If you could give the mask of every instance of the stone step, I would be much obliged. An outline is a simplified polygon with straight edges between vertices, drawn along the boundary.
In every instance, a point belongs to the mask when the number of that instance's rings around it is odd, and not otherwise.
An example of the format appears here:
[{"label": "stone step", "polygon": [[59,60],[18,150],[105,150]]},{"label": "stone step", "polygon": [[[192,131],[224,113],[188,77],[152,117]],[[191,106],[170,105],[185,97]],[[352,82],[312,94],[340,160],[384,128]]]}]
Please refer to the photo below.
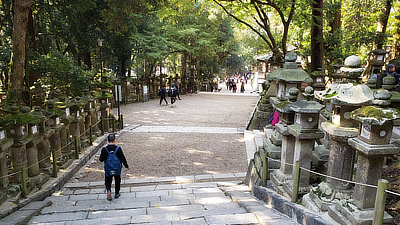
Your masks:
[{"label": "stone step", "polygon": [[[290,219],[273,209],[267,207],[265,203],[256,199],[251,193],[248,187],[237,180],[225,181],[218,180],[206,182],[194,182],[195,180],[174,184],[157,183],[153,185],[143,185],[148,183],[139,185],[131,179],[128,183],[136,185],[121,188],[121,197],[108,202],[103,188],[97,188],[98,184],[82,183],[68,183],[68,187],[64,187],[63,190],[46,199],[52,202],[51,206],[46,207],[36,216],[31,219],[28,224],[126,224],[133,223],[166,224],[271,224],[277,224],[278,220],[282,224],[295,224],[294,220]],[[164,181],[169,180],[166,178],[160,179]],[[221,179],[225,178],[221,175]]]}]

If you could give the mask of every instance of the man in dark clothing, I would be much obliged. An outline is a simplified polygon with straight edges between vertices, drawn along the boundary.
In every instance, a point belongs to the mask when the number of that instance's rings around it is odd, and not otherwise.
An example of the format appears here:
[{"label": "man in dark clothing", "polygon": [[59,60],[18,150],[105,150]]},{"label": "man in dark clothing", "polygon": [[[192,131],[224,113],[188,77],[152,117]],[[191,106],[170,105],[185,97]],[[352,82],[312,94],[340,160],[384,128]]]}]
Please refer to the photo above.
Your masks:
[{"label": "man in dark clothing", "polygon": [[[101,161],[99,162],[105,162],[110,154],[114,154],[115,151],[117,151],[116,154],[121,164],[123,164],[129,171],[130,167],[127,163],[126,159],[121,148],[121,147],[115,145],[116,137],[115,139],[115,134],[111,134],[108,136],[108,140],[109,144],[105,147],[103,147],[99,160]],[[105,184],[107,192],[107,200],[111,201],[112,200],[111,193],[111,189],[112,179],[114,176],[115,184],[115,194],[114,198],[119,198],[120,196],[120,190],[121,176],[120,171],[118,175],[118,173],[113,175],[107,176],[107,173],[105,176]]]},{"label": "man in dark clothing", "polygon": [[163,85],[162,89],[159,90],[160,100],[160,104],[161,106],[163,99],[168,106],[168,103],[166,99],[166,92],[167,94],[165,87],[165,85]]},{"label": "man in dark clothing", "polygon": [[389,75],[390,75],[396,79],[395,84],[396,86],[399,82],[400,75],[396,73],[396,69],[394,65],[393,64],[389,64],[387,67],[387,71],[380,76],[377,81],[377,89],[382,88],[383,80],[383,78]]},{"label": "man in dark clothing", "polygon": [[179,91],[179,87],[177,82],[175,85],[175,87],[176,95],[179,100],[182,100],[180,98]]},{"label": "man in dark clothing", "polygon": [[168,95],[171,99],[171,107],[174,107],[172,106],[176,100],[176,91],[174,85],[172,85],[172,86],[169,90]]}]

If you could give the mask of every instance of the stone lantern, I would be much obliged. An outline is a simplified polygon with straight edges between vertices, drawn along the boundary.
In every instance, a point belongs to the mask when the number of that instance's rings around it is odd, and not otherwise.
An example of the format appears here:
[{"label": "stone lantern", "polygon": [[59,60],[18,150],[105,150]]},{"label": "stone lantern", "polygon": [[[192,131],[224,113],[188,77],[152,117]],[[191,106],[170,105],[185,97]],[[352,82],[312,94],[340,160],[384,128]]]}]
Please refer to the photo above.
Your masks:
[{"label": "stone lantern", "polygon": [[[85,131],[86,131],[91,128],[91,127],[95,121],[93,119],[95,115],[97,118],[96,111],[96,110],[94,102],[95,99],[92,97],[88,95],[85,96],[80,99],[85,103],[84,110],[84,111],[86,114],[84,125],[85,125]],[[85,136],[88,137],[90,134],[88,131]]]},{"label": "stone lantern", "polygon": [[0,108],[4,106],[6,104],[7,92],[0,89]]},{"label": "stone lantern", "polygon": [[273,171],[270,178],[276,187],[279,194],[283,194],[284,191],[282,187],[284,181],[288,180],[292,178],[292,173],[293,167],[288,164],[293,164],[293,160],[295,141],[295,137],[289,133],[288,129],[288,125],[292,125],[294,122],[294,117],[295,113],[290,107],[291,103],[296,102],[299,91],[297,88],[292,88],[289,92],[290,96],[289,101],[279,102],[275,102],[274,107],[279,111],[280,119],[279,123],[275,125],[276,129],[276,133],[280,134],[281,140],[281,148],[279,148],[280,151],[274,154],[280,153],[279,157],[275,157],[282,160],[279,166],[278,164],[279,169]]},{"label": "stone lantern", "polygon": [[44,104],[45,96],[46,93],[44,88],[41,86],[40,82],[35,82],[34,88],[32,88],[30,92],[31,94],[32,102],[32,106],[42,106]]},{"label": "stone lantern", "polygon": [[110,107],[109,98],[103,90],[100,100],[101,106],[100,108],[101,112],[101,121],[103,132],[108,132],[109,130],[109,121]]},{"label": "stone lantern", "polygon": [[[313,148],[314,150],[315,140],[323,137],[323,133],[318,129],[319,112],[325,106],[315,101],[300,100],[290,104],[290,108],[295,112],[294,120],[294,124],[288,126],[289,133],[295,137],[295,146],[294,150],[293,163],[298,161],[302,163],[302,167],[309,169],[311,168],[311,163]],[[299,189],[299,194],[304,194],[308,192],[311,188],[309,181],[310,176],[309,172],[302,170],[300,174]],[[286,192],[291,196],[293,192],[293,180],[289,180],[285,182],[283,186]],[[311,86],[306,92],[313,92]]]},{"label": "stone lantern", "polygon": [[283,68],[277,69],[269,75],[276,80],[277,86],[277,98],[281,101],[288,100],[290,88],[294,87],[301,91],[301,84],[314,81],[312,79],[304,70],[298,69],[298,66],[296,62],[297,56],[295,52],[288,52],[285,57],[286,62],[284,63]]},{"label": "stone lantern", "polygon": [[332,64],[333,70],[333,72],[328,75],[334,79],[334,81],[337,81],[341,80],[342,76],[340,69],[340,68],[344,67],[343,60],[339,58],[337,62],[338,63]]},{"label": "stone lantern", "polygon": [[72,99],[71,102],[71,106],[70,108],[72,119],[70,126],[70,133],[75,140],[79,143],[79,147],[81,143],[80,139],[81,129],[81,120],[83,119],[82,114],[82,110],[83,110],[80,102],[75,99]]},{"label": "stone lantern", "polygon": [[[371,100],[374,106],[368,106],[354,110],[351,114],[352,118],[359,122],[359,131],[357,137],[349,139],[349,145],[353,147],[357,152],[357,167],[355,180],[356,182],[354,189],[353,199],[354,203],[349,201],[344,204],[337,204],[336,208],[343,213],[347,220],[359,224],[364,224],[371,223],[373,218],[376,192],[376,188],[367,187],[361,184],[377,185],[381,175],[385,157],[399,153],[399,147],[389,143],[392,135],[393,124],[393,120],[400,118],[400,111],[396,109],[387,108],[391,94],[386,90],[379,90],[374,93],[375,100]],[[384,223],[389,223],[392,217],[385,213]]]},{"label": "stone lantern", "polygon": [[314,91],[320,91],[325,90],[325,73],[323,71],[319,70],[318,71],[314,71],[309,75],[312,77],[313,81],[311,84],[312,88],[313,86]]},{"label": "stone lantern", "polygon": [[0,128],[0,206],[7,198],[7,193],[5,190],[6,188],[9,184],[9,180],[7,176],[8,175],[7,164],[7,154],[6,154],[14,143],[13,139],[8,138],[7,135],[6,130],[5,132],[4,128]]},{"label": "stone lantern", "polygon": [[[345,68],[341,68],[344,77],[346,77],[346,81],[335,83],[326,91],[316,92],[315,97],[321,100],[328,100],[332,102],[333,110],[332,121],[328,121],[321,123],[320,127],[329,137],[329,147],[330,151],[329,156],[327,172],[328,176],[334,177],[346,180],[352,180],[355,156],[355,152],[348,143],[348,139],[356,137],[358,133],[357,124],[351,117],[351,112],[356,109],[368,104],[373,98],[373,94],[370,88],[363,84],[357,84],[357,79],[362,72],[361,63],[361,59],[355,56],[349,56],[345,62]],[[350,183],[327,177],[326,182],[321,182],[310,194],[311,201],[306,203],[310,205],[316,204],[319,209],[323,211],[327,211],[329,205],[343,199],[351,199],[352,187]]]},{"label": "stone lantern", "polygon": [[371,62],[372,68],[371,66],[371,71],[373,71],[375,69],[381,69],[385,64],[385,57],[387,53],[387,51],[383,49],[376,49],[374,50],[373,51],[373,58]]}]

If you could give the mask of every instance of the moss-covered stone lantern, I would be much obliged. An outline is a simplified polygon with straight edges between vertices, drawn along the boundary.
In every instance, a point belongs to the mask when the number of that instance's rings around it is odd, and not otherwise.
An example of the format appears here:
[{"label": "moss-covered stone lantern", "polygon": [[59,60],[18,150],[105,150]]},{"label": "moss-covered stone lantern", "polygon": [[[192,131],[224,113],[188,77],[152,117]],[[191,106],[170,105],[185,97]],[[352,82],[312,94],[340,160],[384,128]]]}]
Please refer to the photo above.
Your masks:
[{"label": "moss-covered stone lantern", "polygon": [[[279,113],[280,119],[279,123],[275,125],[277,131],[273,133],[279,133],[281,139],[281,143],[279,147],[279,151],[280,155],[276,158],[281,160],[280,166],[278,164],[279,169],[273,171],[270,178],[277,188],[278,193],[283,194],[284,191],[282,186],[285,181],[291,179],[292,171],[293,167],[289,164],[293,164],[293,157],[295,145],[295,137],[288,132],[288,126],[294,124],[294,117],[295,113],[290,107],[291,103],[296,102],[299,91],[297,88],[292,88],[289,92],[289,101],[275,101],[274,106]],[[271,138],[274,144],[273,135]],[[265,144],[264,147],[266,149]]]},{"label": "moss-covered stone lantern", "polygon": [[[311,168],[311,163],[313,148],[314,150],[315,140],[323,137],[323,134],[318,128],[319,111],[325,106],[315,101],[300,100],[290,104],[290,108],[295,112],[294,124],[288,126],[289,133],[295,137],[295,147],[294,151],[293,162],[297,162],[298,161],[302,163],[302,167],[309,169]],[[300,174],[299,189],[299,194],[304,194],[309,191],[311,187],[309,183],[310,176],[309,172],[302,170]],[[283,187],[290,196],[292,195],[293,187],[293,180],[289,180],[284,183]],[[309,92],[313,92],[311,86],[308,91]]]},{"label": "moss-covered stone lantern", "polygon": [[297,54],[293,52],[288,52],[285,57],[286,62],[284,64],[283,68],[277,69],[269,75],[276,80],[277,84],[277,98],[282,101],[288,100],[290,88],[294,87],[301,91],[301,84],[314,81],[312,79],[304,70],[298,69],[298,66],[296,62]]},{"label": "moss-covered stone lantern", "polygon": [[329,135],[329,158],[327,168],[327,175],[330,176],[310,193],[310,197],[317,206],[323,211],[327,211],[329,206],[337,201],[351,198],[352,188],[351,183],[331,178],[329,177],[334,177],[345,180],[352,180],[355,157],[355,152],[352,147],[348,144],[348,139],[356,137],[358,133],[358,123],[351,118],[351,112],[356,109],[369,104],[373,97],[373,91],[365,85],[357,83],[359,77],[362,72],[361,63],[361,59],[356,56],[351,56],[345,59],[345,68],[341,68],[342,75],[346,79],[335,83],[327,90],[315,93],[316,98],[325,101],[331,101],[333,110],[332,120],[321,123],[320,127],[325,133],[325,135]]},{"label": "moss-covered stone lantern", "polygon": [[[386,90],[377,90],[374,94],[375,99],[372,100],[373,106],[368,106],[351,111],[351,117],[355,120],[359,122],[359,131],[357,137],[349,139],[349,145],[353,147],[357,152],[357,166],[355,180],[356,183],[354,188],[353,199],[354,202],[348,201],[344,204],[339,202],[336,207],[348,221],[357,221],[357,224],[370,224],[373,219],[375,199],[376,197],[376,188],[368,187],[362,184],[377,185],[381,175],[384,161],[384,157],[390,156],[398,153],[400,148],[390,143],[393,125],[393,120],[400,118],[400,111],[396,109],[388,108],[390,96],[390,92]],[[389,223],[392,217],[385,213],[384,219],[384,223]],[[360,217],[361,213],[365,216]]]}]

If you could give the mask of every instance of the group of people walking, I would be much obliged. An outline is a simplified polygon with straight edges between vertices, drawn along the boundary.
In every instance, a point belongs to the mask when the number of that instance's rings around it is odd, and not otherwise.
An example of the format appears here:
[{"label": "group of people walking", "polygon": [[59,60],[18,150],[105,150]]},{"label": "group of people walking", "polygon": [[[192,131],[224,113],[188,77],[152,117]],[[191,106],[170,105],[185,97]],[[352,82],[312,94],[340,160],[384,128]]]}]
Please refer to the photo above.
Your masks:
[{"label": "group of people walking", "polygon": [[245,88],[244,87],[246,83],[247,85],[247,81],[249,78],[250,74],[245,74],[238,76],[236,75],[232,77],[227,76],[225,79],[225,81],[227,89],[232,90],[233,93],[236,93],[239,85],[240,83],[240,92],[243,93],[245,92]]},{"label": "group of people walking", "polygon": [[166,99],[167,94],[171,99],[170,102],[172,106],[176,100],[177,99],[181,100],[179,93],[179,87],[177,83],[176,84],[171,86],[171,87],[167,92],[165,84],[164,84],[160,90],[159,89],[160,103],[158,104],[162,105],[162,103],[164,100],[167,106],[168,104],[168,103]]}]

